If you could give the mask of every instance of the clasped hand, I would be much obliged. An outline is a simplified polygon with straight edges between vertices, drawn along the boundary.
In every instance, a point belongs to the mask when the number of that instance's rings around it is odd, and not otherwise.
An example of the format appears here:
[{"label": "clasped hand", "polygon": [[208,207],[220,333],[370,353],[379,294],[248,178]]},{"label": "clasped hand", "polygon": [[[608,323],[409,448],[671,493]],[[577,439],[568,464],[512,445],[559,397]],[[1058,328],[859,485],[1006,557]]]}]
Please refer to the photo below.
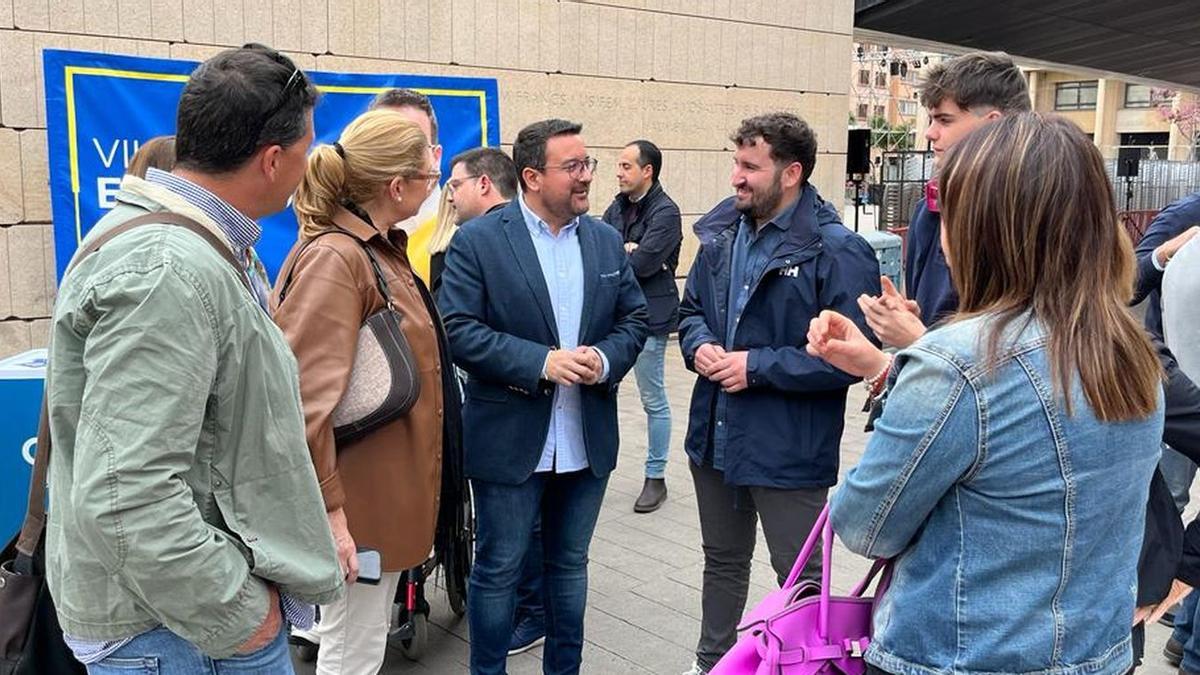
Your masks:
[{"label": "clasped hand", "polygon": [[589,346],[579,346],[572,350],[558,349],[551,350],[546,360],[545,371],[546,379],[563,386],[572,386],[578,384],[592,385],[598,383],[603,375],[603,362],[598,351]]}]

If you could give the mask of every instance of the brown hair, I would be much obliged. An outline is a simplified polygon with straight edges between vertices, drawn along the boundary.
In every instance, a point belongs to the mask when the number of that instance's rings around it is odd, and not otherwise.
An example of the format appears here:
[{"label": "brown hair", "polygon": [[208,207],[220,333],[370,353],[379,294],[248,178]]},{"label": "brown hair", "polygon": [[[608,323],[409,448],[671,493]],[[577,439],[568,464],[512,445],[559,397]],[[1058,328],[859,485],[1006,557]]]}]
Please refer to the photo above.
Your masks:
[{"label": "brown hair", "polygon": [[1009,55],[1003,52],[971,52],[930,67],[919,87],[920,103],[927,108],[934,108],[947,98],[964,110],[984,108],[994,108],[1004,114],[1030,111],[1031,103],[1026,79]]},{"label": "brown hair", "polygon": [[1058,116],[1022,113],[1003,117],[973,132],[949,151],[940,175],[942,217],[950,272],[960,298],[959,319],[986,314],[996,317],[985,336],[989,363],[997,362],[1005,329],[1028,312],[1045,327],[1055,390],[1065,398],[1069,415],[1071,382],[1077,372],[1084,395],[1098,419],[1110,422],[1142,418],[1156,409],[1163,371],[1143,329],[1128,312],[1127,305],[1132,296],[1135,268],[1131,242],[1118,222],[1113,194],[1100,152],[1078,126]]},{"label": "brown hair", "polygon": [[413,176],[426,170],[429,155],[427,141],[419,127],[394,110],[381,109],[364,113],[349,124],[339,138],[340,150],[334,145],[318,145],[309,155],[307,168],[294,197],[293,206],[300,224],[301,239],[307,239],[331,227],[333,217],[346,200],[360,205],[375,197],[383,185],[397,176]]},{"label": "brown hair", "polygon": [[438,123],[435,111],[429,98],[424,94],[412,89],[404,88],[392,88],[379,93],[372,101],[368,109],[372,110],[392,108],[414,108],[422,111],[429,118],[432,137],[428,142],[432,144],[438,144]]},{"label": "brown hair", "polygon": [[739,148],[759,137],[770,146],[770,157],[782,167],[796,161],[802,165],[802,182],[807,182],[814,170],[818,147],[816,135],[806,121],[793,114],[785,112],[772,112],[745,119],[730,138]]},{"label": "brown hair", "polygon": [[140,144],[138,149],[132,157],[126,170],[126,174],[144,178],[149,167],[170,172],[175,167],[175,139],[173,135],[155,137]]}]

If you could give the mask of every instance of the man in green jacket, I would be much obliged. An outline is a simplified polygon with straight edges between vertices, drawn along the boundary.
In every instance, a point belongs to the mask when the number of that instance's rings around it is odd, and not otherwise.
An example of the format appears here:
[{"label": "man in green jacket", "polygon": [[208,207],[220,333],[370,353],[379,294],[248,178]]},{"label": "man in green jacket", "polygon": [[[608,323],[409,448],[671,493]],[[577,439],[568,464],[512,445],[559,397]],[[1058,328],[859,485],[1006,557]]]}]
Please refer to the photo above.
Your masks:
[{"label": "man in green jacket", "polygon": [[255,220],[283,209],[305,169],[317,91],[287,57],[258,44],[217,54],[197,68],[182,93],[177,114],[177,167],[170,173],[151,169],[145,180],[126,176],[115,208],[98,223],[79,249],[109,229],[147,213],[170,212],[195,220],[241,263],[236,267],[198,233],[168,223],[139,226],[113,238],[88,257],[78,256],[62,282],[54,311],[47,382],[53,450],[49,474],[48,579],[68,644],[93,675],[155,660],[162,672],[217,673],[236,667],[249,672],[292,672],[286,644],[287,624],[312,623],[312,603],[330,602],[342,592],[343,579],[306,444],[295,361],[286,342],[266,312],[267,279],[253,248],[261,232]]}]

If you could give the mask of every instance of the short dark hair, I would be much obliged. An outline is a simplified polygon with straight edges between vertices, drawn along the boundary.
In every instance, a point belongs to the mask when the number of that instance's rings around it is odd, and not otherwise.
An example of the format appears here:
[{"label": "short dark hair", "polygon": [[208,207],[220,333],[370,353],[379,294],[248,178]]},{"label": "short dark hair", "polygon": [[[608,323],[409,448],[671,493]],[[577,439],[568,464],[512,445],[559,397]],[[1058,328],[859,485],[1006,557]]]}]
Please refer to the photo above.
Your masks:
[{"label": "short dark hair", "polygon": [[241,48],[224,51],[204,62],[193,72],[183,90],[177,109],[175,149],[176,165],[205,173],[218,174],[236,170],[265,145],[289,146],[301,139],[308,130],[307,114],[316,104],[318,92],[308,79],[287,56],[261,44],[251,43]]},{"label": "short dark hair", "polygon": [[789,164],[797,161],[803,166],[802,182],[807,182],[814,169],[817,151],[817,141],[815,133],[804,120],[793,114],[784,112],[773,112],[745,119],[735,133],[731,136],[731,140],[740,147],[759,137],[770,146],[770,156],[778,164]]},{"label": "short dark hair", "polygon": [[373,100],[368,109],[373,110],[380,108],[400,108],[409,107],[419,109],[427,115],[430,121],[432,137],[430,143],[437,144],[439,135],[437,117],[430,100],[426,95],[412,89],[404,88],[392,88],[379,93]]},{"label": "short dark hair", "polygon": [[964,110],[982,107],[994,108],[1004,113],[1031,111],[1031,103],[1026,79],[1009,55],[1003,52],[971,52],[930,67],[918,87],[921,104],[927,108],[934,108],[948,98]]},{"label": "short dark hair", "polygon": [[639,155],[637,160],[639,167],[645,167],[648,163],[652,168],[652,178],[654,183],[659,182],[660,178],[662,163],[662,154],[659,148],[651,141],[639,139],[628,143],[625,147],[636,146],[638,149]]},{"label": "short dark hair", "polygon": [[554,118],[532,123],[523,128],[516,137],[513,148],[513,158],[522,188],[527,187],[523,175],[524,168],[532,168],[539,171],[545,169],[546,151],[547,141],[551,138],[567,135],[579,135],[582,130],[582,124]]},{"label": "short dark hair", "polygon": [[518,177],[516,167],[512,159],[502,151],[496,148],[488,147],[481,147],[465,151],[452,158],[449,165],[451,169],[461,162],[471,175],[486,175],[496,187],[502,197],[509,200],[515,198],[518,185]]}]

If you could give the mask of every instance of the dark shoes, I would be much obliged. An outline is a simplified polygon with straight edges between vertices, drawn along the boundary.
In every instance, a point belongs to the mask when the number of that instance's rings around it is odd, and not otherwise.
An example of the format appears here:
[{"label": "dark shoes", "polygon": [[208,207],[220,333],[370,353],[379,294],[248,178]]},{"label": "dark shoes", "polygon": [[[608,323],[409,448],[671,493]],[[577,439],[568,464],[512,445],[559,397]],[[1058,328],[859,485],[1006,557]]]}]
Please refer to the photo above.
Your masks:
[{"label": "dark shoes", "polygon": [[1166,659],[1169,665],[1176,667],[1180,666],[1183,656],[1184,646],[1173,638],[1169,638],[1163,650],[1163,655]]},{"label": "dark shoes", "polygon": [[637,513],[650,513],[660,508],[667,498],[667,490],[665,486],[665,479],[646,478],[641,493],[635,503],[634,510]]},{"label": "dark shoes", "polygon": [[519,621],[511,636],[508,656],[513,656],[530,650],[542,644],[545,640],[546,634],[544,618],[537,618],[527,616]]}]

